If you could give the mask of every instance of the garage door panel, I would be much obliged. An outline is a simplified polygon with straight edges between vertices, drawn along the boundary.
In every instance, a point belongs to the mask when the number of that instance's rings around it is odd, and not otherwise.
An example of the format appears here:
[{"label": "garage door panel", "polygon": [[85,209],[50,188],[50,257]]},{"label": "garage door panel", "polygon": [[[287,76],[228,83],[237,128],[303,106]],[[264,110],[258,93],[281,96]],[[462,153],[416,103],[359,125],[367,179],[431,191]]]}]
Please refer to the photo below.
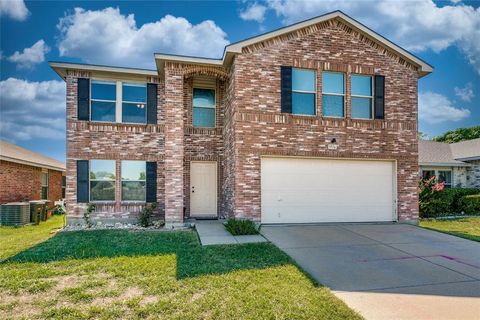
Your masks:
[{"label": "garage door panel", "polygon": [[275,158],[263,158],[261,171],[262,199],[262,223],[338,222],[387,221],[393,221],[394,179],[394,163],[389,161],[338,160],[321,159]]}]

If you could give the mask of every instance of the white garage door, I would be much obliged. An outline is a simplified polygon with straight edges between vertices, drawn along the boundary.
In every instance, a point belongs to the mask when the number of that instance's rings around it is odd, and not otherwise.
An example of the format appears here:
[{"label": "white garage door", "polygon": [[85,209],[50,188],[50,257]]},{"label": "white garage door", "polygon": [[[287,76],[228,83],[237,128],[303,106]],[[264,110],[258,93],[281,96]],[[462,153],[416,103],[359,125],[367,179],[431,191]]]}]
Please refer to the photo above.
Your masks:
[{"label": "white garage door", "polygon": [[262,223],[303,223],[326,222],[359,222],[392,221],[396,220],[394,203],[395,195],[395,166],[393,161],[373,161],[355,160],[280,158],[262,158],[261,167],[261,189]]}]

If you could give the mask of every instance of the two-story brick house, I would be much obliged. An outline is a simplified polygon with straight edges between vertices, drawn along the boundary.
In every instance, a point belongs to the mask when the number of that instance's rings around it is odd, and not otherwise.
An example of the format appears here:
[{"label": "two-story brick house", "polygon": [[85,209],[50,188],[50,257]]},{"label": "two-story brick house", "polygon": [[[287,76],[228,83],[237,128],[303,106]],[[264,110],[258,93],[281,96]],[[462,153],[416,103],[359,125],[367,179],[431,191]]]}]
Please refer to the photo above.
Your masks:
[{"label": "two-story brick house", "polygon": [[155,54],[156,70],[149,70],[54,62],[50,65],[67,83],[67,209],[70,224],[81,218],[86,204],[95,201],[97,209],[93,219],[131,220],[147,202],[157,202],[167,225],[181,224],[188,218],[238,217],[265,223],[341,222],[387,221],[414,222],[418,219],[418,198],[417,81],[432,71],[431,66],[341,12],[337,11],[227,46],[221,59]]}]

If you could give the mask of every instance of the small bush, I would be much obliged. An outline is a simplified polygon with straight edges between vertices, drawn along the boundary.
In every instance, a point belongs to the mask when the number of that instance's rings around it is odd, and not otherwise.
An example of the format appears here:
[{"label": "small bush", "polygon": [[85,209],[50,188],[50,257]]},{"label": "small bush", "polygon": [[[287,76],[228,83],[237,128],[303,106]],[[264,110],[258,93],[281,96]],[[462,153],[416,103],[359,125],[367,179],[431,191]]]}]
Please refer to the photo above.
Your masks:
[{"label": "small bush", "polygon": [[226,223],[225,222],[225,227],[231,234],[235,236],[238,235],[254,235],[259,233],[256,226],[254,222],[250,220],[239,220],[235,219],[231,218],[233,219],[228,219]]},{"label": "small bush", "polygon": [[140,213],[138,218],[139,224],[143,227],[148,227],[152,224],[151,220],[153,212],[157,206],[156,202],[145,206]]},{"label": "small bush", "polygon": [[469,195],[462,197],[459,201],[459,205],[463,210],[464,213],[468,215],[480,215],[480,194],[477,194],[473,195]]}]

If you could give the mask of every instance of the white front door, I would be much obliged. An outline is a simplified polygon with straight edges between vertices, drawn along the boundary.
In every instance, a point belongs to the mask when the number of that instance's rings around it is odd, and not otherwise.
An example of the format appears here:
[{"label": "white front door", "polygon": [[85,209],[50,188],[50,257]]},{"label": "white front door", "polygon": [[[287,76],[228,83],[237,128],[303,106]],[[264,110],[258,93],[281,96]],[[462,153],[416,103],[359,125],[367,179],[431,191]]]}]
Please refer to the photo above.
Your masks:
[{"label": "white front door", "polygon": [[261,164],[261,197],[262,223],[305,223],[328,222],[371,222],[392,221],[396,220],[395,207],[396,194],[395,189],[395,163],[391,161],[380,161],[329,159],[301,158],[263,158]]},{"label": "white front door", "polygon": [[190,168],[190,215],[193,217],[217,217],[217,162],[197,161],[192,161]]}]

